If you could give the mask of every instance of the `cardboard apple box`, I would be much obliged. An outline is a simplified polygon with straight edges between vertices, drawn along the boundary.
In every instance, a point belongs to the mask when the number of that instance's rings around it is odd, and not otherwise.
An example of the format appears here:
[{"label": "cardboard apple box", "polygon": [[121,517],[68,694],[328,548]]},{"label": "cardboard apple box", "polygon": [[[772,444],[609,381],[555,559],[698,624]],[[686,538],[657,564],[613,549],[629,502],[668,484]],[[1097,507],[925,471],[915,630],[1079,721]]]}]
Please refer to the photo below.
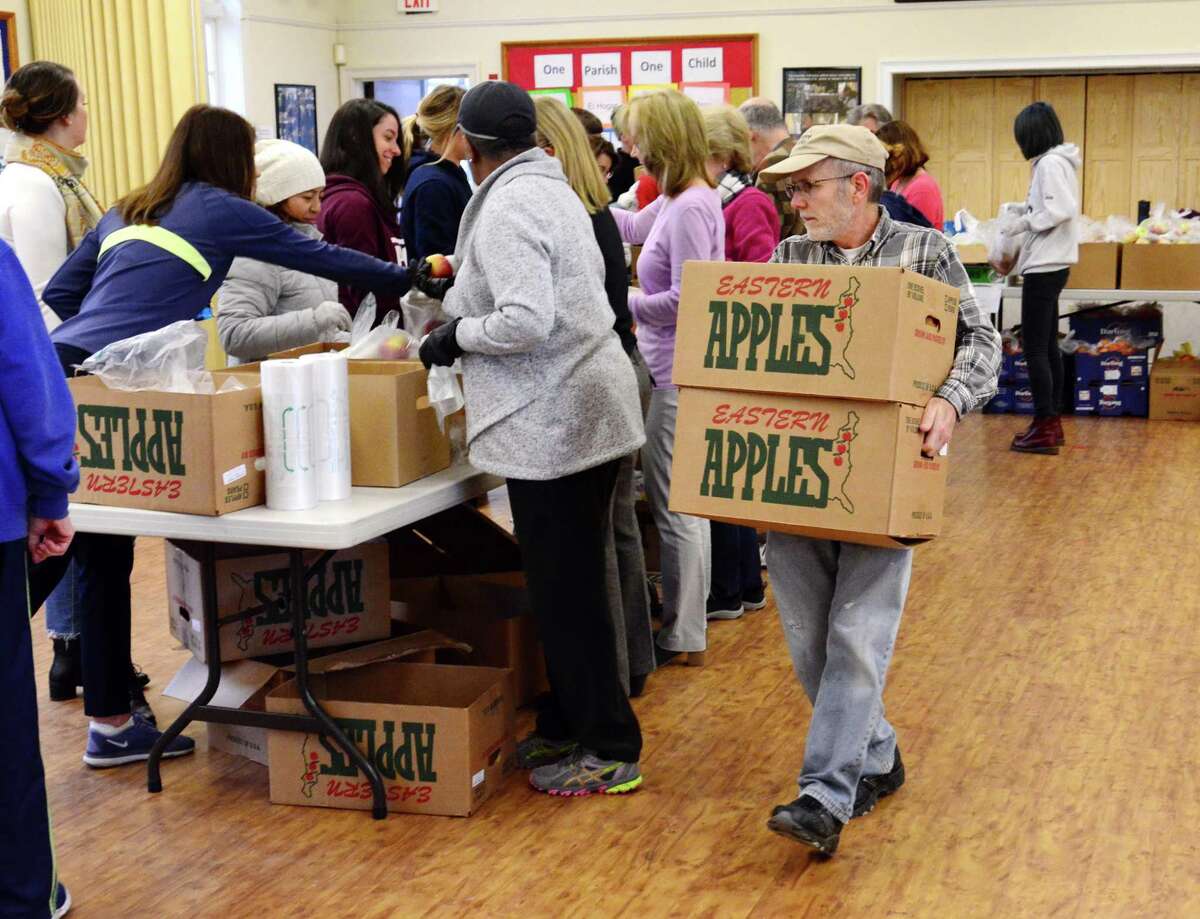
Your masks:
[{"label": "cardboard apple box", "polygon": [[[388,809],[393,812],[469,816],[499,788],[513,756],[515,719],[509,671],[482,667],[382,662],[311,675],[310,686],[315,696],[368,759],[379,769],[385,783]],[[370,810],[372,803],[370,784],[343,752],[317,735],[294,732],[268,731],[270,799],[273,803]],[[266,707],[269,712],[305,712],[294,679],[267,694]]]},{"label": "cardboard apple box", "polygon": [[[71,498],[73,502],[216,516],[260,504],[265,500],[264,453],[261,392],[256,381],[250,381],[247,388],[207,395],[109,389],[98,377],[87,376],[70,379],[68,384],[76,406],[77,422],[75,450],[80,464],[80,486]],[[229,377],[224,374],[213,374],[218,389]]]},{"label": "cardboard apple box", "polygon": [[1070,267],[1067,285],[1067,289],[1088,290],[1110,290],[1116,288],[1120,273],[1121,243],[1080,243],[1079,248],[1079,261]]},{"label": "cardboard apple box", "polygon": [[904,269],[896,268],[712,262],[687,262],[684,268],[676,338],[674,382],[682,386],[892,401],[923,405],[943,383],[953,363],[959,299],[958,289]]},{"label": "cardboard apple box", "polygon": [[[216,551],[217,617],[240,616],[239,620],[220,629],[220,653],[222,662],[293,651],[295,646],[290,605],[291,582],[289,556],[285,553],[264,553],[261,547],[222,545]],[[389,637],[391,625],[387,545],[381,539],[337,552],[308,579],[307,637],[310,648],[328,647]],[[202,564],[181,544],[167,540],[164,546],[170,632],[201,661],[206,661],[203,603]],[[303,553],[307,566],[323,553],[313,550]]]},{"label": "cardboard apple box", "polygon": [[1149,417],[1153,420],[1200,421],[1200,360],[1193,360],[1157,357],[1150,372],[1150,390]]},{"label": "cardboard apple box", "polygon": [[909,546],[933,538],[941,530],[947,466],[945,455],[929,459],[920,454],[923,437],[918,430],[923,408],[906,404],[684,388],[680,394],[669,503],[670,510],[757,528],[887,547]]},{"label": "cardboard apple box", "polygon": [[[348,651],[332,652],[310,661],[310,672],[324,672],[381,660],[402,660],[418,663],[434,663],[438,653],[448,649],[460,653],[469,653],[469,647],[426,629],[404,637],[383,641]],[[295,677],[293,666],[280,667],[254,660],[240,660],[222,665],[220,685],[209,704],[256,712],[264,712],[267,694]],[[267,729],[245,725],[208,722],[206,726],[209,748],[249,759],[264,766],[268,764]],[[208,666],[190,657],[163,691],[163,695],[190,703],[196,699],[207,683]]]},{"label": "cardboard apple box", "polygon": [[1200,290],[1200,244],[1128,244],[1122,246],[1120,280],[1120,289],[1131,290]]}]

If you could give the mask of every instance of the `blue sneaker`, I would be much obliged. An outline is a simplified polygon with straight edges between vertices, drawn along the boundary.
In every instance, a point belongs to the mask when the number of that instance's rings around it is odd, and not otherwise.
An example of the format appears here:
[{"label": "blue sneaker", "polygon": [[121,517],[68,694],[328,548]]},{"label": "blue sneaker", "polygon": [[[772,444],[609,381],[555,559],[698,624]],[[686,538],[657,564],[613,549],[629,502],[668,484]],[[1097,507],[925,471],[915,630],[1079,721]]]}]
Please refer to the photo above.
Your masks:
[{"label": "blue sneaker", "polygon": [[60,919],[67,914],[71,907],[71,900],[70,895],[65,885],[60,882],[57,886],[51,919]]},{"label": "blue sneaker", "polygon": [[[87,749],[83,757],[83,763],[94,768],[107,768],[147,760],[154,745],[162,734],[141,715],[135,712],[132,716],[132,724],[116,734],[107,736],[93,729],[89,729]],[[193,753],[195,749],[195,741],[185,736],[175,737],[163,753],[163,758],[176,757]]]}]

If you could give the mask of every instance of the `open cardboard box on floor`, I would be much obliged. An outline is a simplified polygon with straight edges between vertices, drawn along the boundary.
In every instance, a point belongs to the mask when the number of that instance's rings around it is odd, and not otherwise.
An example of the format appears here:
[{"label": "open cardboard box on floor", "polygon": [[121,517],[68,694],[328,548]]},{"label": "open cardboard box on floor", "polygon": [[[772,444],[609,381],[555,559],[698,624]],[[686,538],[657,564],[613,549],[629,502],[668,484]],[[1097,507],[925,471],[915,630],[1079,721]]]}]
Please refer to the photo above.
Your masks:
[{"label": "open cardboard box on floor", "polygon": [[[75,448],[80,467],[80,486],[70,499],[74,502],[215,516],[261,504],[265,500],[264,453],[261,392],[256,381],[248,382],[248,388],[208,395],[110,389],[96,376],[75,377],[67,382],[76,406],[77,427]],[[227,373],[213,375],[218,389],[228,378]]]},{"label": "open cardboard box on floor", "polygon": [[927,458],[921,454],[920,407],[898,403],[683,388],[680,392],[669,506],[674,511],[765,529],[888,547],[909,546],[932,538],[941,530],[947,467],[946,456]]},{"label": "open cardboard box on floor", "polygon": [[[356,360],[349,361],[349,387],[352,484],[357,486],[398,487],[448,468],[451,460],[450,440],[438,427],[435,410],[429,405],[427,393],[427,372],[419,361]],[[274,354],[273,358],[297,358],[304,355],[344,349],[344,345],[318,343]],[[260,364],[248,364],[233,368],[232,373],[258,377]]]},{"label": "open cardboard box on floor", "polygon": [[1150,373],[1150,391],[1149,416],[1151,420],[1200,421],[1200,360],[1157,356]]},{"label": "open cardboard box on floor", "polygon": [[512,669],[514,675],[515,705],[528,705],[548,687],[544,659],[522,572],[492,574],[393,579],[392,584],[392,616],[401,623],[435,629],[472,647],[464,662],[471,664]]},{"label": "open cardboard box on floor", "polygon": [[[290,563],[288,553],[266,551],[261,547],[220,544],[216,548],[217,615],[221,618],[245,613],[240,622],[227,624],[220,631],[220,655],[223,662],[294,650],[290,604]],[[390,635],[388,547],[381,539],[337,552],[307,580],[309,647],[317,648],[385,638]],[[170,632],[202,662],[206,660],[203,608],[202,565],[186,544],[167,540],[164,546]],[[311,565],[322,553],[318,550],[304,551],[305,566]]]},{"label": "open cardboard box on floor", "polygon": [[[318,673],[381,660],[402,660],[415,663],[434,663],[447,651],[462,654],[469,652],[470,648],[434,631],[424,630],[406,636],[330,653],[309,660],[310,672]],[[268,693],[295,677],[293,665],[277,666],[262,661],[242,660],[222,665],[220,684],[210,704],[259,712],[265,711],[265,701]],[[266,729],[241,725],[206,723],[209,748],[244,757],[265,766],[268,762]],[[189,703],[196,699],[207,683],[208,667],[192,657],[182,667],[163,691],[163,695]]]},{"label": "open cardboard box on floor", "polygon": [[958,289],[901,268],[710,262],[691,261],[684,266],[676,340],[673,381],[682,386],[892,401],[923,405],[944,381],[953,363],[959,296]]},{"label": "open cardboard box on floor", "polygon": [[[515,716],[508,670],[452,665],[376,662],[313,675],[310,684],[315,696],[383,776],[389,812],[468,816],[500,788],[515,753]],[[270,798],[273,803],[370,810],[372,803],[369,783],[342,752],[314,735],[295,732],[268,731]],[[267,693],[267,711],[299,713],[305,711],[294,679]]]}]

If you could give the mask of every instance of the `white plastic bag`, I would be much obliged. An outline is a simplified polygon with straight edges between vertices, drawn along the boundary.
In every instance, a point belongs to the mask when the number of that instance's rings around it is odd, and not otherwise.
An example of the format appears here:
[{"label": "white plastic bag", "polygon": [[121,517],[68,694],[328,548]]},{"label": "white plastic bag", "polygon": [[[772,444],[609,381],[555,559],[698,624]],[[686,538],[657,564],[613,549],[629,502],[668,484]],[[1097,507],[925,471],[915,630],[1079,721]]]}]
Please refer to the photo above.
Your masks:
[{"label": "white plastic bag", "polygon": [[440,431],[446,431],[446,418],[458,411],[464,406],[464,399],[458,380],[458,376],[453,367],[435,366],[429,369],[427,377],[427,393],[431,407],[436,411]]},{"label": "white plastic bag", "polygon": [[[109,388],[126,391],[149,390],[178,393],[211,394],[217,391],[211,374],[204,369],[208,336],[205,328],[193,320],[183,320],[153,331],[112,343],[93,354],[79,366],[82,371],[99,377]],[[221,391],[243,388],[232,378],[222,384]]]},{"label": "white plastic bag", "polygon": [[450,317],[444,312],[441,301],[430,297],[413,288],[401,300],[404,328],[416,338],[420,339],[448,321]]},{"label": "white plastic bag", "polygon": [[400,327],[400,313],[394,310],[386,315],[380,325],[357,338],[345,353],[351,359],[388,360],[409,360],[415,357],[417,350],[417,343],[415,338]]}]

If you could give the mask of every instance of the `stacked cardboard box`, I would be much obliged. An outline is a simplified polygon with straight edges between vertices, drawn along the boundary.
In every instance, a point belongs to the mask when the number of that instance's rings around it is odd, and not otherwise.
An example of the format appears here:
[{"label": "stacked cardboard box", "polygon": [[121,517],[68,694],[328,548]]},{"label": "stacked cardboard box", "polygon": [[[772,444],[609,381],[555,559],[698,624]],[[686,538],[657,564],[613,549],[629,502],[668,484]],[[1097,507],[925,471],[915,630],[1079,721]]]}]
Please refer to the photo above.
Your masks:
[{"label": "stacked cardboard box", "polygon": [[1072,334],[1079,344],[1073,356],[1074,375],[1073,400],[1075,414],[1146,417],[1149,409],[1149,346],[1162,338],[1162,319],[1159,310],[1147,310],[1141,314],[1125,315],[1104,311],[1069,317]]},{"label": "stacked cardboard box", "polygon": [[946,472],[945,457],[924,458],[919,425],[924,405],[942,383],[952,363],[958,312],[958,290],[900,268],[690,262],[685,266],[676,341],[674,381],[680,387],[670,504],[671,510],[757,527],[887,546],[908,545],[930,538],[940,531]]},{"label": "stacked cardboard box", "polygon": [[1200,361],[1190,356],[1169,357],[1157,356],[1150,375],[1150,394],[1149,417],[1153,420],[1200,421]]}]

